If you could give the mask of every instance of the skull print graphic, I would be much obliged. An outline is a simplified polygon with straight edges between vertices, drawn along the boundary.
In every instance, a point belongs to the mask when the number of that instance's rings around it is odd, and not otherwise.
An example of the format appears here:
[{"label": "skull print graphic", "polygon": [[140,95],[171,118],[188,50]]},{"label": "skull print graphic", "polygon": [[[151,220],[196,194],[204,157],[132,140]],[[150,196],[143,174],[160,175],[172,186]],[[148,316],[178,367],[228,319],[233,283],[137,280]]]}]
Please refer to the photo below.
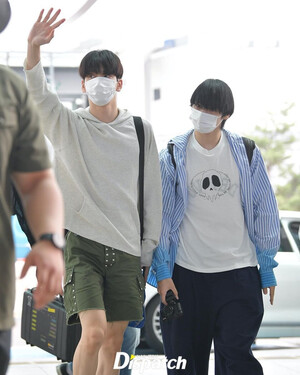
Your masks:
[{"label": "skull print graphic", "polygon": [[194,193],[212,202],[216,201],[219,198],[225,194],[230,190],[231,184],[230,179],[225,173],[212,169],[205,171],[201,172],[194,177],[191,182],[191,187]]}]

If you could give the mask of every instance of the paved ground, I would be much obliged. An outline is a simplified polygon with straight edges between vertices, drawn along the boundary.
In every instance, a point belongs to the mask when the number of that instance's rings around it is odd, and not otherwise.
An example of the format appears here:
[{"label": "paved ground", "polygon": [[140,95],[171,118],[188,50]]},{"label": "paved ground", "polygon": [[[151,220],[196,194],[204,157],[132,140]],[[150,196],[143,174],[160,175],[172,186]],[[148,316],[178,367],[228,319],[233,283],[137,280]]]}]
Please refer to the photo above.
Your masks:
[{"label": "paved ground", "polygon": [[[59,362],[55,357],[40,349],[26,344],[24,340],[20,338],[20,322],[23,291],[34,286],[34,270],[31,270],[29,275],[23,280],[17,280],[17,288],[15,313],[16,325],[13,331],[13,338],[11,354],[11,363],[7,375],[56,375],[55,367]],[[258,340],[254,349],[254,354],[260,361],[263,367],[265,375],[300,375],[300,338],[283,338],[279,339],[262,339]],[[143,351],[139,351],[140,355],[136,356],[140,367],[133,368],[132,375],[166,375],[167,373],[164,367],[164,356],[158,355],[142,355]],[[209,375],[214,375],[213,362],[214,357],[212,352],[210,362],[210,368]],[[23,263],[19,260],[16,264],[16,269],[17,275],[19,274]]]},{"label": "paved ground", "polygon": [[[300,338],[294,339],[262,340],[258,340],[258,349],[254,351],[255,355],[260,361],[264,369],[265,375],[293,375],[300,374]],[[14,346],[12,349],[12,361],[7,375],[56,375],[55,367],[59,362],[51,355],[35,347],[25,346]],[[166,375],[167,373],[164,367],[164,357],[160,355],[148,355],[146,356],[137,356],[137,360],[140,362],[140,366],[144,365],[145,367],[134,368],[131,375]],[[213,353],[210,362],[210,375],[214,375],[213,362]]]}]

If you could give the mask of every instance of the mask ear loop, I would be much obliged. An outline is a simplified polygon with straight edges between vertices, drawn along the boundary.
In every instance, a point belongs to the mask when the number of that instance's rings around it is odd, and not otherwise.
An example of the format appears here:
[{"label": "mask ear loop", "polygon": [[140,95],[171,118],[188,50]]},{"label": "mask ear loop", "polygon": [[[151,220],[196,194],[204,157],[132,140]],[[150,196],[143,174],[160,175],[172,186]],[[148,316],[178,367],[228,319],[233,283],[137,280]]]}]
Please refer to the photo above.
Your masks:
[{"label": "mask ear loop", "polygon": [[221,120],[220,124],[217,126],[221,126],[221,129],[223,125],[224,127],[223,121],[225,123],[230,117],[230,115],[224,115],[226,116],[222,115],[220,116]]},{"label": "mask ear loop", "polygon": [[223,116],[219,116],[218,119],[222,119],[221,120],[217,126],[217,127],[220,126],[221,128],[223,121]]}]

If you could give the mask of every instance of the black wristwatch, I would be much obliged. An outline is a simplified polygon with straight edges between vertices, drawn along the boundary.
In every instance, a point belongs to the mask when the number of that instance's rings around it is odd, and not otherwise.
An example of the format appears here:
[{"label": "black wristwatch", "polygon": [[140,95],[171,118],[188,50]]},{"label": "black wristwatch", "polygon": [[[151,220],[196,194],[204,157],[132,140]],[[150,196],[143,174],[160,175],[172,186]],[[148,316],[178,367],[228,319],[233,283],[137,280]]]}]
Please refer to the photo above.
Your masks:
[{"label": "black wristwatch", "polygon": [[57,248],[61,250],[63,250],[63,249],[65,245],[65,240],[63,236],[59,234],[55,233],[44,233],[46,234],[42,234],[39,238],[38,241],[45,240],[50,242]]}]

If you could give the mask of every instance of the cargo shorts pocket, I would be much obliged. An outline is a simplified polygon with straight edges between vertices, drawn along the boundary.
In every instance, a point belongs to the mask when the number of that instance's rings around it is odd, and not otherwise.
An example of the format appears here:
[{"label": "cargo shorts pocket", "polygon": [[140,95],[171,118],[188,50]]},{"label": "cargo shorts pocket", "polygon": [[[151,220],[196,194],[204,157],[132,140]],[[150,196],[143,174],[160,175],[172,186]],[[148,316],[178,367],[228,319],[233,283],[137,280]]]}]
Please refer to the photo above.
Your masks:
[{"label": "cargo shorts pocket", "polygon": [[77,306],[75,288],[75,279],[74,266],[73,268],[67,269],[66,268],[66,273],[64,287],[64,303],[68,318],[69,317],[73,314],[77,313]]}]

